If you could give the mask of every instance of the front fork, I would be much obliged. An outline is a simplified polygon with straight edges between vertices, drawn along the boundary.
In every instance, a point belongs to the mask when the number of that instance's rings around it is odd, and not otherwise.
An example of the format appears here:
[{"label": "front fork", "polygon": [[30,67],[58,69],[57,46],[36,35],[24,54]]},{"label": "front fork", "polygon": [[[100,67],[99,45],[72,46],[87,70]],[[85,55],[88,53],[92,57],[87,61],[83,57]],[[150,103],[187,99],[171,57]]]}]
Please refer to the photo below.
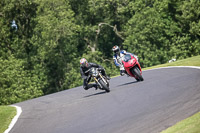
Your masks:
[{"label": "front fork", "polygon": [[[100,87],[101,88],[103,88],[102,85],[101,85],[96,77],[94,77],[94,79],[96,82]],[[108,84],[108,83],[100,73],[99,75],[103,81],[104,83]]]},{"label": "front fork", "polygon": [[99,83],[97,78],[95,76],[94,78],[95,82],[99,85],[97,86],[101,86],[99,87],[102,88],[101,84]]}]

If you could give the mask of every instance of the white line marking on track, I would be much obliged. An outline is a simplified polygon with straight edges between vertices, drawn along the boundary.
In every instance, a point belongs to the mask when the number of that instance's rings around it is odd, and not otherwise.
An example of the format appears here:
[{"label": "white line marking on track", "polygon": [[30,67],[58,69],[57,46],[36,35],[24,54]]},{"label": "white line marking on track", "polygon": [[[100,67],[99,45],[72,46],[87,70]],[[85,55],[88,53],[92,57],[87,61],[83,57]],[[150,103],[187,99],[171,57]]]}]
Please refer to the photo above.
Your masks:
[{"label": "white line marking on track", "polygon": [[21,107],[14,105],[10,105],[16,108],[17,109],[17,113],[13,119],[12,120],[8,128],[4,133],[9,133],[9,132],[13,127],[17,121],[19,117],[22,112],[22,111]]}]

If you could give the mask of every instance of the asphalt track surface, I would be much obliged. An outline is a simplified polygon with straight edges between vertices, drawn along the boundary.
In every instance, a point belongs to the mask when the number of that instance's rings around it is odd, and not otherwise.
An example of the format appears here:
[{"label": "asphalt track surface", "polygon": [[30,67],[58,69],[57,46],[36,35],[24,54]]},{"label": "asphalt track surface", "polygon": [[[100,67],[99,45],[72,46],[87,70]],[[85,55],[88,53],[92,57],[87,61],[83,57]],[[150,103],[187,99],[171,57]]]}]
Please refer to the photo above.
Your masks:
[{"label": "asphalt track surface", "polygon": [[158,133],[180,121],[200,111],[200,69],[188,68],[167,68],[163,69],[157,69],[143,72],[144,82],[138,82],[134,79],[126,76],[115,77],[110,80],[111,93],[105,93],[101,90],[96,90],[92,88],[86,92],[82,87],[79,87],[49,95],[38,98],[15,104],[16,105],[21,107],[23,111],[18,120],[10,132],[11,133]]}]

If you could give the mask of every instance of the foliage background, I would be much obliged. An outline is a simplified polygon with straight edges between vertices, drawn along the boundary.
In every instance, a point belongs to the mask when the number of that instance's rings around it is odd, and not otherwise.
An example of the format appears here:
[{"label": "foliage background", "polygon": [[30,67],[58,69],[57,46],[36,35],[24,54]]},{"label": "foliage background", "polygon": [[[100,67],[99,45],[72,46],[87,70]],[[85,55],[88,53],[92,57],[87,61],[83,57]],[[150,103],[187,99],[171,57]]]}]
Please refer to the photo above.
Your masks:
[{"label": "foliage background", "polygon": [[113,54],[111,50],[114,45],[119,45],[121,48],[138,55],[142,68],[164,63],[173,58],[180,59],[200,55],[200,0],[104,0],[56,0],[52,1],[46,0],[1,0],[0,3],[0,95],[0,105],[10,104],[52,93],[82,85],[82,81],[79,71],[79,61],[83,56],[90,62],[94,62],[100,64],[105,68],[108,75],[113,76],[119,74],[118,69],[114,66],[112,58]]}]

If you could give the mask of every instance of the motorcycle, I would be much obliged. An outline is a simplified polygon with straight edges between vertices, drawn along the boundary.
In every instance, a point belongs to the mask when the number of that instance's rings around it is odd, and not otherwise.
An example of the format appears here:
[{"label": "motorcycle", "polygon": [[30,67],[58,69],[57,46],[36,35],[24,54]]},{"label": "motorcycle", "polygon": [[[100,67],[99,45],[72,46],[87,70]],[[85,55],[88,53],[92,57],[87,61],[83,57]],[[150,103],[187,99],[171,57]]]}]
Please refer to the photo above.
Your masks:
[{"label": "motorcycle", "polygon": [[122,61],[123,64],[126,71],[129,76],[133,77],[138,81],[143,81],[144,79],[142,76],[142,72],[141,67],[138,61],[135,57],[130,54],[127,54],[123,56]]},{"label": "motorcycle", "polygon": [[91,76],[94,80],[97,85],[98,88],[102,90],[105,90],[106,92],[110,92],[109,83],[106,77],[102,75],[101,70],[98,68],[93,67],[91,68],[84,73],[88,73],[88,71],[90,76],[91,74]]}]

